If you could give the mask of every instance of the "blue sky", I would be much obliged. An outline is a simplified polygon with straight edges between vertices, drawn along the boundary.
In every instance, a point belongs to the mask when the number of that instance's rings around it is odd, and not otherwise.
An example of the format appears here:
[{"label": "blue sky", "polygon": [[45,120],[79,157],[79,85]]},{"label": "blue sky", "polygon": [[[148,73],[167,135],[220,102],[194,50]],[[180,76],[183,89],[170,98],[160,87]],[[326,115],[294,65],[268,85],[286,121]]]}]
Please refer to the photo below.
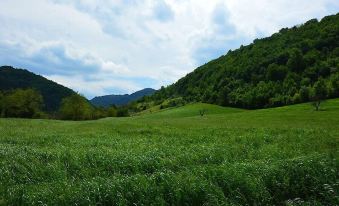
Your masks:
[{"label": "blue sky", "polygon": [[227,53],[228,49],[235,49],[242,45],[250,44],[253,39],[271,35],[283,27],[290,27],[304,22],[313,18],[319,18],[339,12],[339,1],[335,0],[219,0],[74,0],[32,0],[28,1],[10,0],[0,0],[0,65],[10,65],[30,70],[71,88],[90,98],[97,95],[129,93],[147,87],[158,88],[163,85],[168,85],[174,82],[203,63]]}]

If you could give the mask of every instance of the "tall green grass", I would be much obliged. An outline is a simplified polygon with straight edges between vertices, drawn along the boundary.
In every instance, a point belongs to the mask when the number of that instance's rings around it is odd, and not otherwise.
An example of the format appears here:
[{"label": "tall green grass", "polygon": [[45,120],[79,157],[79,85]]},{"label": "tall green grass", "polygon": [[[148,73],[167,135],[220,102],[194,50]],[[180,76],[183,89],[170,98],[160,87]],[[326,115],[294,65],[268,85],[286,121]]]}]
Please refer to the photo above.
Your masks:
[{"label": "tall green grass", "polygon": [[[278,108],[252,111],[227,108],[204,104],[194,104],[145,115],[127,118],[109,118],[96,121],[73,122],[68,121],[11,119],[0,119],[0,205],[154,205],[339,205],[338,147],[339,139],[339,99],[327,101],[323,106],[323,111],[315,112],[309,104],[304,104]],[[202,109],[207,109],[205,114],[202,118],[198,112]]]}]

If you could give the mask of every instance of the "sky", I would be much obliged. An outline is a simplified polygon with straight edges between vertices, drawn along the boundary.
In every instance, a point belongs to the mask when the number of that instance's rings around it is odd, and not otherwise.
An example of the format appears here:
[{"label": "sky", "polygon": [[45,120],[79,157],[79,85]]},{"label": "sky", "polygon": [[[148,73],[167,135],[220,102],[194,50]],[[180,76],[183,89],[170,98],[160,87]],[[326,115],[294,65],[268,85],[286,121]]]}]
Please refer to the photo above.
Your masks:
[{"label": "sky", "polygon": [[17,0],[0,0],[0,65],[9,65],[19,68],[23,68],[69,87],[89,98],[100,95],[130,93],[145,88],[151,87],[156,89],[173,83],[199,66],[226,53],[231,49],[235,49],[242,45],[247,45],[257,38],[267,37],[283,28],[301,24],[312,18],[320,18],[339,12],[339,0],[180,0],[31,0],[27,1]]}]

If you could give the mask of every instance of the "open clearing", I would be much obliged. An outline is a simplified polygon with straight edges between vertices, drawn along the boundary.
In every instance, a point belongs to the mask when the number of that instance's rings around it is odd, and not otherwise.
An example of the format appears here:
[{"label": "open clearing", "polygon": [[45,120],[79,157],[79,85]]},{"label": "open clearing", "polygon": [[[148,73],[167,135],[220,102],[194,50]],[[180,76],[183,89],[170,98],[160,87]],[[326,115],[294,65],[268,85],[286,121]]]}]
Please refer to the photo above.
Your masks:
[{"label": "open clearing", "polygon": [[[156,113],[126,118],[110,118],[93,121],[76,122],[48,120],[0,119],[0,204],[49,205],[77,204],[82,205],[153,205],[267,205],[302,204],[317,205],[339,205],[338,147],[339,139],[339,99],[329,100],[322,105],[323,111],[315,112],[309,103],[277,108],[250,111],[197,103]],[[207,109],[205,114],[202,118],[198,112],[202,109]]]}]

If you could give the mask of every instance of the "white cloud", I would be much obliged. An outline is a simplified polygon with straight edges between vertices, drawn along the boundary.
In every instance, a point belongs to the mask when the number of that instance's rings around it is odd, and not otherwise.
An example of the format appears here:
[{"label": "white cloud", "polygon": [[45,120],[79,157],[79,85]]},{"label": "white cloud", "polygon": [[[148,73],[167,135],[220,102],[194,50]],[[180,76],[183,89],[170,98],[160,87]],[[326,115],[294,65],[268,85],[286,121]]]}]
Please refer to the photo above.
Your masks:
[{"label": "white cloud", "polygon": [[98,94],[117,92],[122,93],[145,87],[158,87],[172,83],[201,64],[243,44],[247,44],[255,38],[269,35],[283,27],[296,25],[314,17],[319,18],[330,14],[339,9],[339,3],[335,0],[301,0],[295,1],[277,0],[273,1],[265,0],[160,0],[74,0],[32,0],[28,1],[10,0],[1,0],[0,5],[0,64],[12,64],[16,66],[21,66],[49,77],[79,91],[89,97]]},{"label": "white cloud", "polygon": [[336,4],[338,10],[339,4],[336,0],[297,0],[293,1],[281,0],[255,0],[257,1],[249,0],[229,0],[225,2],[230,12],[230,21],[236,24],[238,31],[254,38],[259,33],[267,35],[277,31],[283,27],[290,27],[304,22],[312,18],[320,18],[325,15],[329,15],[329,4],[337,2]]},{"label": "white cloud", "polygon": [[86,75],[80,75],[70,75],[66,76],[60,75],[44,75],[45,77],[65,86],[72,88],[76,91],[82,94],[86,94],[88,96],[93,97],[97,95],[104,95],[109,94],[106,92],[112,91],[118,93],[130,93],[143,88],[130,81],[125,81],[114,79],[114,76],[101,76],[101,75],[93,77],[93,79],[86,79]]}]

